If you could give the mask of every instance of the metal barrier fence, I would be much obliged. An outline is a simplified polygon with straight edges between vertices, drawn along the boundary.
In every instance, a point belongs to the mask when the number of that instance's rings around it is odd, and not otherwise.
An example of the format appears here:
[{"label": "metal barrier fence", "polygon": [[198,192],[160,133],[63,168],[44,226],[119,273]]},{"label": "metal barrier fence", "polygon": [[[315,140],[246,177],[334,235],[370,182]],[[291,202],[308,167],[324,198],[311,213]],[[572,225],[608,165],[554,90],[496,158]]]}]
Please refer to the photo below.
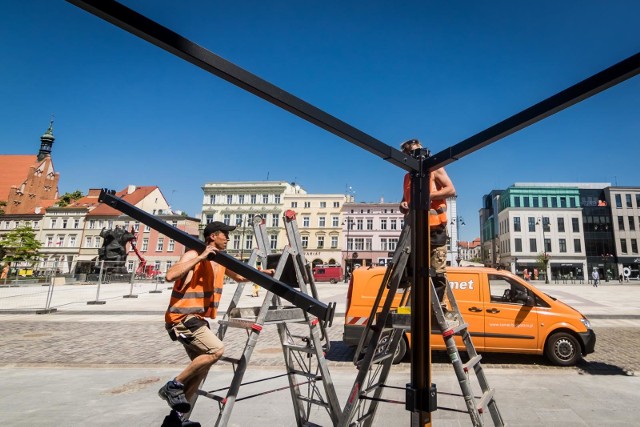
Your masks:
[{"label": "metal barrier fence", "polygon": [[171,288],[164,280],[163,276],[156,275],[152,277],[135,273],[135,269],[131,273],[104,262],[100,262],[96,267],[89,272],[47,276],[11,278],[0,282],[0,312],[33,312],[42,314],[73,307],[77,309],[79,305],[104,305],[110,300],[119,300],[125,298],[136,298],[140,295],[158,293]]}]

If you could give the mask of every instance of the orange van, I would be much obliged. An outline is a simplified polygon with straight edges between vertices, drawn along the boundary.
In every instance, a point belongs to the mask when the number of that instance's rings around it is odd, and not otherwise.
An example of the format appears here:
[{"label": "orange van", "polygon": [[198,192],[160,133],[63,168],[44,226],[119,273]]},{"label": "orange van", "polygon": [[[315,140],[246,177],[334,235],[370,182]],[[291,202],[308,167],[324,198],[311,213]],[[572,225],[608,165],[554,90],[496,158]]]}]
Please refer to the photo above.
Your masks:
[{"label": "orange van", "polygon": [[[533,285],[506,271],[480,267],[449,267],[446,273],[464,321],[468,323],[473,342],[478,352],[495,352],[545,355],[554,364],[565,366],[574,365],[582,356],[594,352],[596,336],[585,316],[570,306],[542,292]],[[357,345],[370,313],[385,272],[385,267],[355,269],[349,285],[343,339],[348,345]],[[431,330],[431,345],[433,350],[446,350],[440,331]],[[393,361],[399,362],[406,353],[410,337],[404,336]],[[397,307],[403,290],[399,289],[398,294],[394,299],[393,308]],[[460,349],[465,348],[459,336],[455,339]]]}]

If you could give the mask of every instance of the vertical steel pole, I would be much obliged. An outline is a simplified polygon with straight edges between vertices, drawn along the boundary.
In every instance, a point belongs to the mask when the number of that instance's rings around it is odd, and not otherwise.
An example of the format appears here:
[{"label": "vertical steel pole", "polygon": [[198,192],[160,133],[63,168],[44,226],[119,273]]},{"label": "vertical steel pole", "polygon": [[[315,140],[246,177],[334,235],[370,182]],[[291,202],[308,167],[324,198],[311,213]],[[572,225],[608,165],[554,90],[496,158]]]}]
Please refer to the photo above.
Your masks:
[{"label": "vertical steel pole", "polygon": [[430,275],[430,245],[428,215],[428,209],[430,201],[430,175],[425,166],[425,161],[428,156],[428,150],[422,149],[417,153],[419,161],[419,171],[411,173],[411,198],[410,211],[412,227],[412,251],[413,283],[411,307],[411,382],[407,390],[407,409],[411,411],[411,426],[431,426],[429,407],[431,388],[431,360],[430,337],[431,326]]}]

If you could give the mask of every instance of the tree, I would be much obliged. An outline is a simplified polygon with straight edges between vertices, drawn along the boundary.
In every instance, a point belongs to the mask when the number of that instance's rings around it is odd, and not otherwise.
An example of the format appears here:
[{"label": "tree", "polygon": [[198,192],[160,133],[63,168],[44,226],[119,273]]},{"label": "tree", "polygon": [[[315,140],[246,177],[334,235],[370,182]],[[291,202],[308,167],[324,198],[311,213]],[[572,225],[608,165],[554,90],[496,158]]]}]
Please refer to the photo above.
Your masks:
[{"label": "tree", "polygon": [[37,240],[34,230],[29,226],[21,226],[0,237],[0,253],[4,253],[2,257],[3,262],[28,262],[33,265],[38,259],[38,251],[42,244]]},{"label": "tree", "polygon": [[68,205],[74,201],[84,197],[83,193],[81,191],[77,190],[72,193],[64,193],[59,199],[57,203],[58,207],[64,207]]}]

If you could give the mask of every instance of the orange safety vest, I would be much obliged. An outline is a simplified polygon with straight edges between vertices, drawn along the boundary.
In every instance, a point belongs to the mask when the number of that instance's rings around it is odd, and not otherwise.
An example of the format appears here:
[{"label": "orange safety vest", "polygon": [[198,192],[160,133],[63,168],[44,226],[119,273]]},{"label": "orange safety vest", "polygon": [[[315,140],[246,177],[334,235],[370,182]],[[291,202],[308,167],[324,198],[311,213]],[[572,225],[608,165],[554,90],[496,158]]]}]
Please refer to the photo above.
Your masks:
[{"label": "orange safety vest", "polygon": [[[447,207],[446,200],[438,200],[430,199],[430,206],[428,216],[430,228],[437,227],[447,226]],[[411,195],[411,178],[409,173],[404,175],[403,192],[404,200],[410,205]],[[432,192],[436,190],[436,184],[431,176],[430,180]]]},{"label": "orange safety vest", "polygon": [[165,322],[168,324],[175,324],[183,320],[187,315],[191,314],[200,317],[204,317],[215,318],[216,317],[222,293],[224,277],[226,268],[222,265],[216,264],[212,266],[210,261],[204,260],[195,265],[192,278],[190,282],[187,286],[183,285],[186,277],[176,280],[174,284],[168,308],[165,315]]}]

